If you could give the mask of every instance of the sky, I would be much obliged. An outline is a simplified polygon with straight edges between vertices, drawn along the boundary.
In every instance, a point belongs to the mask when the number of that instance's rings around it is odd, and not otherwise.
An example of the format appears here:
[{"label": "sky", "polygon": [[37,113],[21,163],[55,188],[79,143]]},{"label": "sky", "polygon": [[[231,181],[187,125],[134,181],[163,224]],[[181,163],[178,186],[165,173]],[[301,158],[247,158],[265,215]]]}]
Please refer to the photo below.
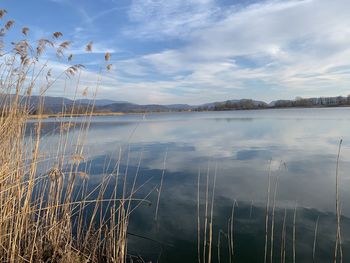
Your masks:
[{"label": "sky", "polygon": [[[161,104],[184,103],[195,104],[232,99],[247,98],[269,101],[280,99],[293,99],[298,96],[303,97],[349,95],[350,91],[350,0],[181,0],[3,0],[0,7],[9,11],[4,19],[15,19],[15,24],[8,38],[19,38],[22,26],[30,27],[29,37],[32,41],[52,35],[52,32],[59,31],[63,33],[62,40],[72,40],[71,49],[67,54],[73,53],[73,62],[69,62],[65,59],[58,60],[54,54],[47,53],[45,58],[56,72],[62,71],[71,64],[81,63],[86,65],[80,81],[82,87],[91,87],[97,83],[105,52],[111,52],[112,70],[101,77],[97,98],[146,104],[156,103]],[[63,82],[58,82],[47,95],[73,97],[74,87],[63,87]],[[88,41],[93,41],[93,50],[88,55],[84,50]]]}]

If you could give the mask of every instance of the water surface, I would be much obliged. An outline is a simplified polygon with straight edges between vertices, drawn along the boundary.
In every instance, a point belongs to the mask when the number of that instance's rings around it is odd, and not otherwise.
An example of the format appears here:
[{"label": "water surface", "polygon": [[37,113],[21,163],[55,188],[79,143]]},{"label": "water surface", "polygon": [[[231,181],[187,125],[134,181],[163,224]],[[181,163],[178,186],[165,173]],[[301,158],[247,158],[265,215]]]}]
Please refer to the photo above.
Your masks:
[{"label": "water surface", "polygon": [[[337,154],[340,139],[343,139],[340,158],[339,179],[342,220],[342,240],[344,248],[344,262],[350,261],[350,220],[350,162],[350,108],[313,109],[248,110],[244,111],[141,114],[101,117],[92,117],[84,154],[87,162],[91,164],[90,181],[91,188],[100,182],[102,173],[112,169],[122,151],[121,172],[123,176],[128,163],[128,177],[131,183],[141,157],[141,164],[136,184],[140,185],[148,181],[136,195],[142,197],[159,186],[166,154],[165,171],[157,220],[154,220],[157,191],[150,192],[149,198],[152,202],[152,206],[142,205],[132,214],[129,230],[129,252],[155,262],[197,262],[197,180],[200,171],[200,222],[204,224],[206,185],[207,177],[209,182],[208,190],[210,202],[216,173],[216,180],[213,213],[213,262],[217,262],[218,233],[221,232],[220,246],[221,262],[228,262],[227,226],[232,210],[232,205],[236,202],[234,217],[234,234],[235,262],[264,262],[265,224],[265,210],[267,195],[269,169],[271,173],[270,205],[273,206],[274,189],[277,181],[275,209],[274,262],[280,262],[283,221],[285,214],[286,262],[292,262],[292,240],[294,208],[296,207],[296,262],[312,262],[312,254],[315,224],[318,217],[319,225],[315,252],[316,262],[331,262],[334,252],[336,227],[335,222],[335,177]],[[59,126],[54,125],[62,119],[48,119],[43,122],[45,131],[43,147],[47,152],[55,152],[55,141],[59,140]],[[83,118],[75,118],[74,122],[79,123]],[[105,164],[111,164],[108,170]],[[201,239],[203,243],[203,228]]]}]

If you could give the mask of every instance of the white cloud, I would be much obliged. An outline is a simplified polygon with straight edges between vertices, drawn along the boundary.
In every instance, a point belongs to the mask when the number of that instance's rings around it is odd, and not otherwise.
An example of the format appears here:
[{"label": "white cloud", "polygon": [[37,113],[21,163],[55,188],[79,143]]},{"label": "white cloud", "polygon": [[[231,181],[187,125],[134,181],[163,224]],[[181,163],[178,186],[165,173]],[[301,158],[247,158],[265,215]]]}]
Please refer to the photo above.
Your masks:
[{"label": "white cloud", "polygon": [[[139,75],[152,78],[156,75],[166,76],[164,88],[158,91],[168,94],[170,85],[172,91],[179,87],[178,94],[182,91],[181,87],[192,88],[192,96],[183,100],[204,101],[203,93],[208,92],[208,97],[224,99],[240,95],[234,90],[241,89],[243,95],[253,88],[244,82],[261,81],[267,86],[278,87],[276,94],[256,94],[257,98],[273,99],[283,96],[293,97],[297,95],[336,95],[343,92],[346,86],[350,84],[350,79],[346,71],[341,73],[330,70],[339,67],[349,67],[350,55],[350,2],[343,0],[330,1],[324,0],[284,1],[267,1],[238,9],[234,6],[225,10],[213,1],[164,1],[148,0],[146,1],[134,1],[129,13],[133,26],[131,32],[138,37],[156,40],[163,38],[177,38],[184,42],[182,46],[126,60],[128,64],[136,66],[127,68],[127,74],[133,75],[133,69]],[[159,81],[141,80],[143,86],[153,89],[159,85]],[[253,65],[238,61],[237,57],[242,57],[251,61]],[[183,96],[191,96],[184,91]]]},{"label": "white cloud", "polygon": [[127,34],[140,38],[161,38],[168,37],[175,38],[187,36],[189,34],[194,30],[208,25],[215,20],[219,9],[214,0],[182,0],[172,1],[150,0],[134,0],[129,11],[129,18],[133,25],[126,30]]}]

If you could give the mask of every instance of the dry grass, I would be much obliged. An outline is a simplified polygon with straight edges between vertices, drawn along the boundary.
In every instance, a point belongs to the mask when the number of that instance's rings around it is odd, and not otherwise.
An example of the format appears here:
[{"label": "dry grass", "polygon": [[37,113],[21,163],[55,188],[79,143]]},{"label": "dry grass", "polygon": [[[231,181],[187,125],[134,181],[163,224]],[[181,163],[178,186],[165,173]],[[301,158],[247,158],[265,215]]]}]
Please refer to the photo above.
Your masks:
[{"label": "dry grass", "polygon": [[[118,194],[119,161],[112,174],[108,174],[95,189],[88,193],[87,186],[89,167],[85,164],[84,149],[94,105],[90,103],[83,115],[84,123],[77,128],[72,124],[73,110],[63,115],[69,118],[69,123],[61,123],[66,127],[60,130],[59,143],[55,145],[56,153],[48,159],[42,149],[42,120],[39,119],[30,135],[26,134],[27,124],[32,108],[30,101],[32,92],[36,90],[42,96],[38,108],[38,116],[43,114],[46,91],[58,80],[66,80],[73,77],[77,78],[75,89],[75,97],[80,89],[79,78],[83,65],[72,65],[55,78],[47,67],[47,63],[40,60],[47,47],[56,52],[58,58],[64,58],[66,49],[71,45],[69,41],[56,42],[64,35],[60,32],[55,32],[50,39],[41,39],[34,46],[26,39],[13,43],[9,48],[5,47],[2,37],[11,29],[15,22],[14,20],[2,21],[0,71],[1,75],[0,92],[0,256],[0,262],[126,262],[127,254],[127,233],[129,216],[137,206],[148,201],[144,199],[135,199],[135,182],[130,193],[124,186],[122,192]],[[106,187],[112,183],[116,184],[111,196],[107,196]],[[30,33],[30,28],[24,27],[21,31],[25,37]],[[101,213],[103,204],[108,204],[109,209],[108,213]],[[6,10],[0,10],[0,19],[5,19],[7,14]],[[78,135],[72,140],[70,133],[74,128]],[[89,53],[92,49],[92,41],[86,47]],[[106,54],[106,61],[110,59],[110,54]],[[73,145],[73,150],[68,150]]]}]

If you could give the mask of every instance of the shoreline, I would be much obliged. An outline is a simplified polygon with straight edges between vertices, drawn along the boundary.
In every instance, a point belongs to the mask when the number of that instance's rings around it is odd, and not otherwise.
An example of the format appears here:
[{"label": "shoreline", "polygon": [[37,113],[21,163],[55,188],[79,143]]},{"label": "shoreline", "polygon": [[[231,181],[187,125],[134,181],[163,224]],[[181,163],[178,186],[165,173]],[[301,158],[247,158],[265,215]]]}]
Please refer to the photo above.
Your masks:
[{"label": "shoreline", "polygon": [[126,115],[149,114],[160,114],[175,113],[179,113],[214,112],[218,112],[251,111],[277,110],[296,109],[317,109],[346,108],[350,108],[350,105],[344,105],[340,106],[324,106],[319,107],[315,106],[307,107],[274,107],[262,108],[242,109],[238,109],[216,110],[195,110],[173,111],[167,111],[133,112],[97,112],[85,114],[84,113],[80,114],[59,114],[61,113],[55,114],[47,114],[33,115],[29,115],[28,119],[42,119],[53,118],[76,117],[82,117],[91,115],[92,116],[121,116]]},{"label": "shoreline", "polygon": [[91,115],[92,116],[119,116],[124,115],[127,113],[117,112],[107,112],[101,113],[98,112],[94,113],[89,113],[83,114],[85,113],[79,114],[69,114],[71,113],[63,114],[59,114],[61,113],[55,114],[47,114],[33,115],[29,115],[28,119],[38,119],[57,118],[62,118],[67,117],[65,118],[74,117],[82,117]]}]

